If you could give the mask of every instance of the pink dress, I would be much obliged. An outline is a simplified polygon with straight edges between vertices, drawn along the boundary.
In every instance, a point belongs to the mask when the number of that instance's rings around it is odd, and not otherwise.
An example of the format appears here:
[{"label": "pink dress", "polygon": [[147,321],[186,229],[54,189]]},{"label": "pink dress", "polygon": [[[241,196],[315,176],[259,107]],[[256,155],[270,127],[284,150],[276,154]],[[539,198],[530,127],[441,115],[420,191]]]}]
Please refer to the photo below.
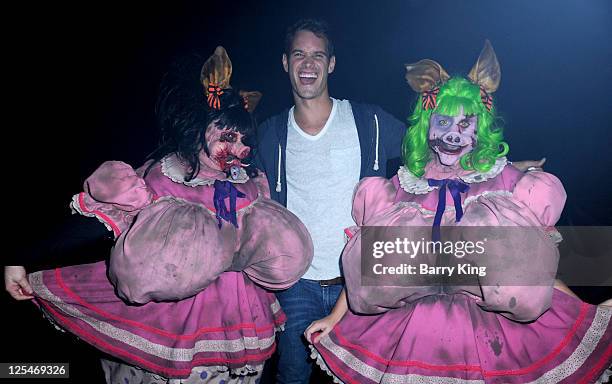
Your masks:
[{"label": "pink dress", "polygon": [[29,276],[39,306],[51,321],[101,350],[126,362],[167,378],[188,378],[195,368],[204,366],[238,375],[260,373],[264,362],[275,350],[275,332],[283,326],[285,317],[274,294],[266,289],[284,289],[296,282],[310,265],[313,252],[311,239],[305,227],[294,215],[270,199],[265,176],[249,179],[243,174],[233,185],[235,200],[235,221],[220,220],[216,214],[221,200],[228,212],[233,211],[228,197],[217,198],[211,171],[203,171],[190,182],[184,182],[185,166],[174,156],[167,156],[143,177],[146,165],[136,171],[126,164],[119,162],[105,162],[84,184],[85,191],[74,196],[71,206],[77,213],[98,218],[118,236],[108,267],[102,262],[61,268],[34,273]]},{"label": "pink dress", "polygon": [[[316,362],[339,382],[354,383],[595,383],[612,362],[612,310],[607,307],[589,305],[552,287],[552,282],[547,286],[504,286],[499,274],[480,286],[445,287],[443,294],[436,286],[366,286],[361,284],[361,229],[355,228],[342,256],[348,301],[351,308],[331,332],[312,348]],[[542,172],[521,173],[500,158],[489,172],[483,173],[449,169],[432,162],[427,166],[424,178],[415,177],[403,167],[393,179],[367,178],[360,182],[354,195],[353,216],[358,226],[433,226],[438,207],[439,187],[430,185],[426,179],[454,179],[468,185],[469,189],[459,195],[463,216],[458,223],[452,193],[446,192],[446,207],[441,216],[440,225],[541,227],[541,240],[536,259],[521,243],[512,249],[512,258],[505,271],[508,275],[525,271],[525,265],[532,269],[545,268],[555,271],[559,255],[554,243],[560,236],[553,227],[561,214],[566,197],[562,184],[555,176]]]}]

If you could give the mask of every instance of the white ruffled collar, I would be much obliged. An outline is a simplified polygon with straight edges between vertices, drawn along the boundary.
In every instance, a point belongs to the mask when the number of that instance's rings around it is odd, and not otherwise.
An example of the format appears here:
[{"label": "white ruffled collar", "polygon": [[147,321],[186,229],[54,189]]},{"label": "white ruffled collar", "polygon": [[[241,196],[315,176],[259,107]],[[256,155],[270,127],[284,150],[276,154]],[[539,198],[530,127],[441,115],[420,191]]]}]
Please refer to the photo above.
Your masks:
[{"label": "white ruffled collar", "polygon": [[[400,185],[405,192],[413,194],[426,194],[439,187],[433,186],[429,186],[428,182],[426,178],[414,176],[405,166],[401,166],[397,173]],[[462,181],[469,184],[478,183],[494,178],[502,172],[507,163],[506,157],[499,157],[489,171],[483,173],[475,171],[467,174],[458,176]]]},{"label": "white ruffled collar", "polygon": [[226,178],[220,179],[212,177],[200,177],[199,175],[189,181],[185,181],[186,171],[186,166],[174,153],[165,157],[161,161],[161,170],[163,174],[174,182],[186,185],[192,187],[213,185],[216,180],[225,181],[229,181],[233,183],[242,184],[247,182],[249,178],[246,172],[243,168],[240,168],[240,173],[237,179]]}]

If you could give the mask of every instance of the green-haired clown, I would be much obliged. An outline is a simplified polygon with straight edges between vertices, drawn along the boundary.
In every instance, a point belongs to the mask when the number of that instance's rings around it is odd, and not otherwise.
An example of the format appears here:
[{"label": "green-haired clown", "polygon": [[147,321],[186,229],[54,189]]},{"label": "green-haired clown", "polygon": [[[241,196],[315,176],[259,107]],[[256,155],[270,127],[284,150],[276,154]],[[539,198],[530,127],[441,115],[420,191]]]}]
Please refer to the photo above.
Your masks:
[{"label": "green-haired clown", "polygon": [[451,78],[439,64],[431,60],[422,60],[414,64],[407,65],[406,79],[412,88],[420,94],[414,111],[410,118],[410,128],[403,142],[402,149],[405,166],[417,177],[423,176],[426,164],[432,159],[432,155],[437,156],[440,163],[446,166],[452,166],[459,163],[463,169],[481,172],[489,171],[499,157],[504,156],[508,151],[508,145],[504,142],[502,128],[495,126],[495,110],[492,103],[492,93],[497,89],[500,79],[500,66],[488,40],[477,62],[466,79],[458,77]]},{"label": "green-haired clown", "polygon": [[[313,357],[340,382],[477,382],[548,383],[601,382],[610,374],[603,371],[612,363],[612,310],[604,304],[598,307],[583,302],[556,277],[559,251],[555,244],[562,239],[554,227],[561,214],[566,198],[564,187],[556,176],[540,171],[523,173],[505,159],[509,146],[503,142],[502,130],[496,127],[492,95],[500,83],[500,68],[491,46],[488,42],[467,78],[452,78],[433,60],[423,60],[407,66],[407,81],[420,95],[403,143],[404,164],[393,178],[365,177],[359,183],[354,194],[352,215],[357,225],[344,231],[350,237],[341,257],[346,289],[331,315],[308,328],[305,337],[313,342]],[[316,330],[323,330],[315,339],[311,338]],[[570,333],[573,341],[567,344]]]}]

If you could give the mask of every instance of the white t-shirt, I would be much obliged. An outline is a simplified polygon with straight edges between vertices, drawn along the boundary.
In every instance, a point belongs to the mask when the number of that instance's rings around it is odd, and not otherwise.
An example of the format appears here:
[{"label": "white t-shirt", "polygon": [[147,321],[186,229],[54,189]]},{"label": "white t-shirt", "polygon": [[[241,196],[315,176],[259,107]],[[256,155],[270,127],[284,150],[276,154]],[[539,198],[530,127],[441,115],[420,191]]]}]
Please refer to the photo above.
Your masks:
[{"label": "white t-shirt", "polygon": [[348,100],[337,100],[332,98],[333,106],[329,117],[323,129],[315,136],[310,135],[301,130],[295,120],[293,108],[289,111],[286,156],[287,208],[301,220],[310,232],[314,245],[314,255],[313,262],[303,278],[315,280],[326,280],[340,276],[340,255],[345,244],[344,229],[354,224],[351,214],[353,192],[360,175],[361,154],[357,130],[351,106]]}]

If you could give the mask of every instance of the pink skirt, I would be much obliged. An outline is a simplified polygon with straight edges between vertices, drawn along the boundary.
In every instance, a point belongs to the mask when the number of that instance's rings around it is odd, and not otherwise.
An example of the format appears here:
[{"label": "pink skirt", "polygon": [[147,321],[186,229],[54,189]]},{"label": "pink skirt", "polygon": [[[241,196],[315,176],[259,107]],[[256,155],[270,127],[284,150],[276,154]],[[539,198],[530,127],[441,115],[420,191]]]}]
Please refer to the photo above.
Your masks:
[{"label": "pink skirt", "polygon": [[96,263],[37,272],[29,275],[37,304],[51,321],[99,349],[128,363],[169,378],[185,378],[189,376],[193,368],[199,366],[215,366],[239,375],[259,371],[275,349],[275,332],[283,326],[286,319],[274,294],[257,286],[240,272],[224,272],[203,291],[192,297],[176,302],[152,302],[139,306],[128,305],[116,296],[113,285],[107,279],[105,262]]},{"label": "pink skirt", "polygon": [[472,298],[462,294],[431,296],[421,299],[413,305],[389,311],[381,315],[358,316],[349,311],[330,333],[314,346],[313,355],[319,365],[344,383],[446,383],[461,384],[492,383],[594,383],[612,362],[612,308],[591,305],[555,289],[551,308],[535,321],[530,323],[517,323],[497,314],[481,310]]}]

